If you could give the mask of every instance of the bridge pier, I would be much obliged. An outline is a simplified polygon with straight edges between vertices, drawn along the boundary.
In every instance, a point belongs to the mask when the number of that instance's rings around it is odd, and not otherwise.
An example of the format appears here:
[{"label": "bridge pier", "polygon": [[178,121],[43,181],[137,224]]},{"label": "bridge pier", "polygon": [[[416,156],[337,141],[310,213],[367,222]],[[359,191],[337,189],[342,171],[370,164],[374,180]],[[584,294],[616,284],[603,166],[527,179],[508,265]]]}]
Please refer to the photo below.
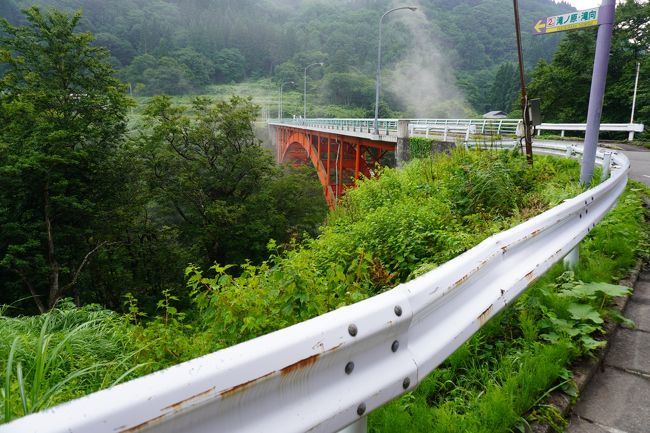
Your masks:
[{"label": "bridge pier", "polygon": [[396,156],[396,163],[398,168],[404,166],[402,165],[410,159],[409,124],[409,120],[398,120],[397,131]]}]

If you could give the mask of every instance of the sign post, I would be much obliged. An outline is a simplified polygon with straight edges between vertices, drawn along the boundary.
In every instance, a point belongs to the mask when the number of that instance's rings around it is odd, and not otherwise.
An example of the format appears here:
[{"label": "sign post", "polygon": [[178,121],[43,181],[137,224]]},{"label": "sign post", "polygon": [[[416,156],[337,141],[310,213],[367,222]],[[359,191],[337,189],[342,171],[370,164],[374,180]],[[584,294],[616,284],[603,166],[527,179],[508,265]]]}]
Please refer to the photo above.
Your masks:
[{"label": "sign post", "polygon": [[603,0],[599,12],[599,25],[597,39],[588,110],[587,121],[581,170],[580,182],[583,186],[590,184],[593,176],[597,145],[598,141],[608,66],[615,12],[615,0]]},{"label": "sign post", "polygon": [[593,175],[604,95],[611,43],[613,26],[615,15],[615,0],[603,0],[600,8],[584,10],[566,14],[548,17],[536,20],[533,26],[533,34],[538,35],[588,27],[598,25],[598,31],[588,110],[587,121],[581,170],[580,182],[583,186],[590,184]]}]

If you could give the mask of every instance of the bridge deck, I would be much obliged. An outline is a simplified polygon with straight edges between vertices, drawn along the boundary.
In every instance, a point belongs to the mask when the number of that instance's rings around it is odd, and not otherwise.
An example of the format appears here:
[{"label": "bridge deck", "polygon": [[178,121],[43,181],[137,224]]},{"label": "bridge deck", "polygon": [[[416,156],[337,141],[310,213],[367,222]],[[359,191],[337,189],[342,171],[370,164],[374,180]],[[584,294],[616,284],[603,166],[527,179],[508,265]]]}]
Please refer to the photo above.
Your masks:
[{"label": "bridge deck", "polygon": [[379,135],[359,130],[351,129],[340,129],[333,126],[331,127],[319,127],[307,125],[299,125],[291,123],[273,122],[268,122],[268,125],[276,127],[284,127],[302,130],[308,132],[313,132],[331,134],[337,134],[352,137],[354,137],[381,142],[385,142],[395,144],[397,141],[396,131],[389,130]]}]

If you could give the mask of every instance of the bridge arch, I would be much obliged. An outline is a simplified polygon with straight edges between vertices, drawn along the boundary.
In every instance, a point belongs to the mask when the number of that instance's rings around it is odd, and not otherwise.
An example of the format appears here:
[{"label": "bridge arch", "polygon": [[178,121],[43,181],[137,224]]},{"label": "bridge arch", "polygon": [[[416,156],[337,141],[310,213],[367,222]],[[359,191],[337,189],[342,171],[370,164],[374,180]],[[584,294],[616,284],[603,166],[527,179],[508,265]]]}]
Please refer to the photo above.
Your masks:
[{"label": "bridge arch", "polygon": [[316,169],[320,182],[323,187],[326,200],[330,208],[334,208],[338,198],[362,176],[371,177],[374,173],[374,168],[387,152],[395,151],[395,143],[381,141],[377,142],[366,138],[345,135],[299,127],[274,125],[276,132],[277,158],[278,162],[283,163],[294,161],[300,163],[311,163]]}]

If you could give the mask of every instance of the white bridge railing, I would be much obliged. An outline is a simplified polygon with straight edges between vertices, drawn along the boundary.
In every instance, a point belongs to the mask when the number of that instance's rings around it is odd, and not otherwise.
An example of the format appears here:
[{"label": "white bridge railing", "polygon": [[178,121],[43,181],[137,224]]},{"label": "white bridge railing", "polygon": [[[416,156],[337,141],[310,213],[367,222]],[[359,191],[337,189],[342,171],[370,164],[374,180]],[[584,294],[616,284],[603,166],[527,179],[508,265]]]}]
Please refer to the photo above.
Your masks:
[{"label": "white bridge railing", "polygon": [[[623,124],[601,123],[600,127],[600,131],[615,132],[628,132],[628,141],[633,141],[635,133],[643,132],[644,126],[643,124]],[[567,124],[563,124],[543,123],[535,128],[537,129],[539,135],[542,130],[553,131],[560,131],[561,137],[564,137],[566,131],[575,131],[582,132],[586,131],[586,124],[579,124],[575,123]]]},{"label": "white bridge railing", "polygon": [[[409,134],[414,135],[423,135],[427,137],[431,135],[443,135],[443,140],[447,140],[447,134],[464,135],[466,141],[470,134],[493,135],[515,135],[520,119],[409,119]],[[292,124],[344,131],[371,133],[374,129],[374,119],[338,119],[318,118],[316,119],[277,119],[273,122],[288,124]],[[586,131],[586,123],[543,123],[535,128],[539,135],[543,131],[560,131],[560,135],[564,137],[566,131],[582,132]],[[618,124],[604,123],[600,125],[600,132],[628,132],[628,140],[633,140],[635,133],[643,132],[644,124]],[[397,119],[378,119],[378,128],[381,134],[390,135],[397,133]]]},{"label": "white bridge railing", "polygon": [[[372,298],[331,312],[299,324],[26,417],[0,427],[3,432],[179,432],[333,432],[352,424],[364,423],[366,414],[414,387],[488,320],[518,296],[537,278],[572,250],[616,202],[626,185],[629,162],[623,154],[612,154],[611,176],[601,184],[522,224],[486,239],[477,246],[425,275]],[[537,145],[534,151],[565,156],[578,153],[580,149],[559,145]],[[599,151],[597,157],[600,162],[611,158]]]}]

